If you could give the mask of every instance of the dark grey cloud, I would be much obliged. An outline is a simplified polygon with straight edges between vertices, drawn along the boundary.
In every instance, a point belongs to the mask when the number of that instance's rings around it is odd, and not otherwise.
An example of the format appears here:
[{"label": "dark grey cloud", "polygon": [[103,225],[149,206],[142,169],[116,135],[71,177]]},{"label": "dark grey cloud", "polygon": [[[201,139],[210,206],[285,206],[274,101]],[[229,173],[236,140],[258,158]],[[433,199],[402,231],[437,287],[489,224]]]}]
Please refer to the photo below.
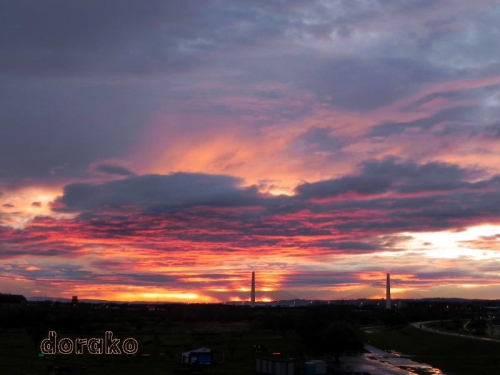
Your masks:
[{"label": "dark grey cloud", "polygon": [[191,53],[181,53],[183,40],[188,42],[209,25],[201,23],[199,28],[194,28],[207,3],[194,5],[181,1],[149,1],[147,5],[131,1],[118,1],[112,0],[105,3],[96,0],[69,2],[56,0],[44,2],[20,1],[4,1],[0,6],[0,46],[4,52],[0,65],[0,72],[30,75],[69,75],[143,73],[157,72],[167,70],[175,72],[184,70],[192,64]]},{"label": "dark grey cloud", "polygon": [[112,165],[100,165],[95,169],[98,171],[107,174],[125,176],[129,176],[134,175],[134,173],[126,168],[120,166]]},{"label": "dark grey cloud", "polygon": [[[497,188],[499,177],[473,182],[466,180],[476,172],[448,164],[435,162],[419,165],[409,162],[400,162],[394,158],[387,158],[381,161],[370,160],[361,164],[359,174],[340,178],[299,185],[296,189],[297,195],[293,197],[268,197],[260,195],[254,187],[246,188],[238,188],[240,180],[227,176],[179,173],[165,176],[157,175],[135,176],[98,185],[88,184],[73,184],[66,186],[63,196],[56,201],[55,210],[70,211],[91,211],[104,207],[137,206],[158,213],[168,210],[200,206],[223,207],[254,206],[266,207],[270,213],[277,215],[284,214],[309,207],[316,212],[327,211],[334,207],[339,210],[356,207],[360,209],[387,209],[396,210],[395,214],[404,208],[419,211],[422,215],[439,216],[440,214],[448,217],[453,214],[444,211],[458,208],[454,204],[460,202],[460,207],[467,208],[464,213],[454,212],[458,216],[466,215],[476,204],[464,204],[471,196],[475,196],[486,189]],[[314,205],[307,202],[311,199],[335,197],[347,193],[355,193],[372,198],[362,200],[350,199],[330,204]],[[309,230],[313,236],[319,234],[317,229],[299,228],[297,234],[308,235]],[[260,214],[244,213],[250,221],[257,219]],[[446,206],[443,194],[448,194],[452,204]],[[380,193],[393,193],[387,198],[376,198]],[[299,223],[290,218],[287,223],[292,226]],[[425,194],[407,197],[398,194],[418,194]],[[266,222],[257,222],[253,224],[266,226]]]},{"label": "dark grey cloud", "polygon": [[9,208],[14,208],[15,206],[9,203],[5,204],[3,204],[2,207]]},{"label": "dark grey cloud", "polygon": [[97,209],[107,206],[113,207],[126,206],[137,206],[143,208],[154,209],[199,205],[215,205],[222,206],[245,205],[253,204],[262,198],[258,195],[255,188],[240,189],[236,186],[242,181],[230,176],[198,174],[177,173],[170,175],[149,175],[129,177],[123,180],[110,182],[99,185],[85,184],[72,184],[65,187],[63,196],[56,201],[55,209],[62,211],[81,211]]},{"label": "dark grey cloud", "polygon": [[387,123],[378,125],[373,128],[371,132],[371,136],[378,136],[385,137],[396,134],[402,133],[409,129],[428,130],[434,126],[444,122],[465,123],[477,121],[480,108],[461,106],[443,110],[432,116],[425,118],[413,121],[401,123]]},{"label": "dark grey cloud", "polygon": [[[470,183],[467,179],[476,172],[445,163],[429,163],[421,165],[389,158],[379,161],[371,160],[360,164],[359,174],[297,186],[296,196],[263,196],[253,188],[240,188],[239,180],[226,176],[179,173],[166,176],[152,175],[136,176],[101,184],[73,184],[66,187],[63,195],[55,203],[54,210],[81,212],[79,219],[89,238],[142,238],[146,230],[149,235],[155,235],[169,243],[174,240],[221,244],[220,252],[254,246],[279,246],[285,248],[298,246],[294,238],[310,238],[305,245],[302,241],[300,246],[328,251],[373,251],[398,247],[398,241],[405,240],[384,236],[378,239],[374,237],[404,231],[430,231],[465,227],[485,220],[495,222],[500,220],[496,207],[500,204],[500,175]],[[335,198],[347,193],[355,193],[338,199],[318,201],[314,199]],[[315,241],[316,235],[325,237]]]},{"label": "dark grey cloud", "polygon": [[[405,109],[412,110],[418,109],[423,105],[427,104],[436,99],[444,99],[450,101],[459,101],[463,102],[465,101],[482,103],[490,96],[496,94],[500,88],[500,85],[496,84],[495,84],[470,88],[466,87],[460,90],[434,92],[417,99],[409,104]],[[469,72],[465,71],[453,78],[458,79],[463,78],[463,76],[469,76],[476,79],[486,78],[490,75],[495,77],[500,71],[500,66],[496,70],[488,73],[480,71]],[[477,74],[481,74],[478,78]],[[460,110],[460,107],[456,108]]]},{"label": "dark grey cloud", "polygon": [[431,65],[423,61],[418,61],[411,59],[377,58],[365,59],[357,58],[332,59],[316,66],[314,70],[314,78],[310,75],[304,75],[300,77],[307,77],[307,81],[300,82],[303,86],[322,97],[329,97],[328,101],[332,104],[346,108],[360,110],[369,110],[387,105],[400,98],[405,96],[414,91],[424,82],[434,82],[447,76],[447,72],[440,68]]},{"label": "dark grey cloud", "polygon": [[91,271],[85,270],[83,266],[70,264],[66,263],[67,264],[50,264],[50,266],[37,266],[41,269],[33,270],[26,270],[25,266],[15,265],[11,265],[8,270],[4,269],[4,273],[14,273],[32,280],[43,279],[58,280],[62,279],[67,280],[89,280],[94,278],[95,276]]},{"label": "dark grey cloud", "polygon": [[339,149],[343,147],[343,142],[341,139],[332,137],[330,128],[313,126],[297,137],[292,146],[292,147],[296,148],[305,149],[309,152],[332,152]]},{"label": "dark grey cloud", "polygon": [[[262,40],[284,36],[291,31],[317,34],[319,28],[308,23],[303,13],[308,7],[317,18],[321,15],[322,7],[310,7],[310,3],[297,2],[293,5],[267,2],[219,2],[210,0],[198,3],[187,3],[181,0],[166,1],[152,0],[146,4],[128,0],[69,2],[50,0],[43,3],[26,1],[2,2],[0,9],[0,47],[4,51],[0,67],[0,72],[28,75],[113,75],[132,74],[136,75],[185,72],[203,63],[221,52],[241,46],[256,45]],[[327,33],[332,28],[324,28]]]},{"label": "dark grey cloud", "polygon": [[500,122],[496,122],[496,123],[486,126],[483,131],[483,136],[487,137],[488,138],[500,138]]},{"label": "dark grey cloud", "polygon": [[354,192],[359,194],[368,195],[380,193],[387,191],[391,186],[391,182],[382,176],[370,175],[371,176],[347,177],[343,177],[338,179],[322,181],[298,186],[296,190],[299,195],[304,198],[321,198],[332,197],[350,192]]},{"label": "dark grey cloud", "polygon": [[359,252],[363,252],[380,250],[382,247],[379,243],[373,243],[374,239],[370,237],[366,242],[356,241],[343,241],[327,240],[313,241],[306,243],[308,244],[303,246],[313,248],[322,248],[330,250],[335,250],[348,251],[354,253]]},{"label": "dark grey cloud", "polygon": [[388,158],[380,162],[374,161],[362,163],[362,174],[372,176],[383,177],[390,181],[397,192],[423,192],[441,190],[452,190],[466,186],[471,186],[465,180],[470,172],[466,169],[455,165],[438,162],[431,162],[426,164],[420,165],[410,162],[398,163],[392,158]]},{"label": "dark grey cloud", "polygon": [[0,178],[7,179],[44,178],[71,177],[81,177],[85,175],[89,165],[106,158],[123,156],[139,138],[154,114],[154,109],[161,104],[156,97],[145,97],[143,88],[134,85],[116,86],[97,83],[83,84],[68,81],[15,78],[6,78],[4,88],[0,93],[0,121],[2,125],[0,140]]},{"label": "dark grey cloud", "polygon": [[461,279],[468,277],[479,279],[487,278],[489,277],[482,272],[483,271],[471,269],[470,264],[469,267],[461,267],[457,263],[453,269],[446,269],[440,268],[439,270],[431,271],[423,271],[413,270],[413,274],[416,279],[427,280],[443,279],[448,280],[456,278]]},{"label": "dark grey cloud", "polygon": [[342,177],[337,179],[322,181],[314,183],[300,185],[295,189],[301,198],[321,198],[332,197],[351,192],[366,195],[377,194],[390,191],[405,193],[454,190],[461,187],[470,186],[475,186],[464,181],[470,172],[454,165],[436,162],[428,163],[420,166],[411,162],[398,163],[396,159],[391,157],[380,161],[369,161],[362,163],[359,175]]},{"label": "dark grey cloud", "polygon": [[47,257],[61,257],[59,256],[70,257],[74,255],[69,252],[66,252],[54,249],[55,248],[48,249],[41,251],[36,251],[36,248],[27,246],[23,246],[22,248],[16,249],[1,249],[0,255],[0,259],[11,259],[20,257],[25,256],[33,256],[35,250],[36,256]]}]

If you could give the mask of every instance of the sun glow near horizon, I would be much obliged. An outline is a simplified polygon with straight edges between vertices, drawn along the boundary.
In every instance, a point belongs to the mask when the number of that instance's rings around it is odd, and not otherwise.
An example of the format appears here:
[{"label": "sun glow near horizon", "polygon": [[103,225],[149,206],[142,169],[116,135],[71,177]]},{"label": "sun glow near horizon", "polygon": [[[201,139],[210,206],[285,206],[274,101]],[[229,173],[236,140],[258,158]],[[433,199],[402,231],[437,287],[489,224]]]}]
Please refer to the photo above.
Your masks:
[{"label": "sun glow near horizon", "polygon": [[[497,250],[500,246],[500,225],[485,224],[485,225],[472,226],[461,231],[420,232],[406,232],[401,234],[412,238],[406,242],[406,248],[418,251],[428,258],[447,259],[454,259],[462,257],[478,260],[485,260],[489,259],[496,260],[500,260],[500,252]],[[487,245],[491,248],[484,248],[484,241],[489,239]]]}]

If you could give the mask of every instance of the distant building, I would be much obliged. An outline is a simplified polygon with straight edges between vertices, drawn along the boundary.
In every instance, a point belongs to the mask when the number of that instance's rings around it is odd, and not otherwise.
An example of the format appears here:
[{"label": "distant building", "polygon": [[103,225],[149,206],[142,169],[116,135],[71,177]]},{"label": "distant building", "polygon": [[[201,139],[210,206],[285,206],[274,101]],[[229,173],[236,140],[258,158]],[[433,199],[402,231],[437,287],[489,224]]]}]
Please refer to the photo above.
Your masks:
[{"label": "distant building", "polygon": [[207,348],[200,348],[196,349],[182,353],[180,359],[181,365],[189,365],[193,364],[197,362],[201,365],[210,365],[212,362],[212,351]]},{"label": "distant building", "polygon": [[77,305],[78,303],[78,297],[76,296],[72,296],[71,304],[73,305]]}]

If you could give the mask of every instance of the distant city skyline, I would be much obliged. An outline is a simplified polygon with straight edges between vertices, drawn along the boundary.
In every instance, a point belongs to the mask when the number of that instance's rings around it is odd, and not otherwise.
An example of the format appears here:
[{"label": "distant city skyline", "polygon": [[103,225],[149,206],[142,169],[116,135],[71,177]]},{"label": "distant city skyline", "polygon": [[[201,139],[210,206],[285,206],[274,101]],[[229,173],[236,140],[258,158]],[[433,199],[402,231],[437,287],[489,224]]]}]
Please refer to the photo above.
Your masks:
[{"label": "distant city skyline", "polygon": [[322,299],[336,298],[390,274],[422,296],[495,299],[500,297],[500,101],[500,3],[491,0],[395,1],[211,1],[152,0],[144,3],[122,0],[61,2],[52,0],[41,2],[5,1],[0,3],[0,239],[0,293],[124,301],[216,302],[219,295],[233,290],[250,295],[250,273],[256,271],[256,286]]}]

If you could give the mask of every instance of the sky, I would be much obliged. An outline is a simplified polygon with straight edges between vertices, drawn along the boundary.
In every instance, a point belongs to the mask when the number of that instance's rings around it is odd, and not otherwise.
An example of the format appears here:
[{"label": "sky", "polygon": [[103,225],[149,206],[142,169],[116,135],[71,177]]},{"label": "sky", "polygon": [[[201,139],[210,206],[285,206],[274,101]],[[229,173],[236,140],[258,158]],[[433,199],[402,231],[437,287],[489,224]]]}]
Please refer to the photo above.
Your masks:
[{"label": "sky", "polygon": [[277,290],[301,298],[343,298],[384,279],[388,271],[401,289],[425,297],[500,298],[500,3],[489,0],[354,0],[350,1],[210,0],[199,1],[59,0],[8,0],[0,2],[0,275],[0,292],[26,295],[125,301],[212,302],[249,299],[251,271],[255,271],[261,300],[272,299],[271,292]]}]

